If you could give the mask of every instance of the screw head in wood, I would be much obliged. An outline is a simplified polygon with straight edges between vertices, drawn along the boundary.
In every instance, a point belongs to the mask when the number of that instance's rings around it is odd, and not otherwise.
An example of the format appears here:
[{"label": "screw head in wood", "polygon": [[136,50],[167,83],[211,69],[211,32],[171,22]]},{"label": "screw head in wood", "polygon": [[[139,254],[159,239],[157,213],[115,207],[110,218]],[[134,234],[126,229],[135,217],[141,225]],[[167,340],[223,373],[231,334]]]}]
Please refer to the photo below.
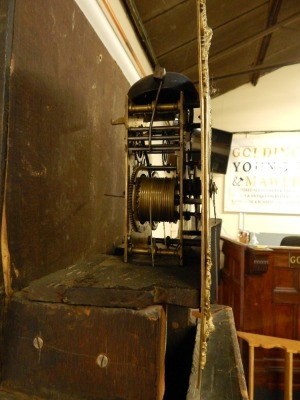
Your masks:
[{"label": "screw head in wood", "polygon": [[104,354],[99,354],[96,359],[96,364],[101,368],[106,368],[108,364],[108,357]]},{"label": "screw head in wood", "polygon": [[34,338],[33,343],[34,347],[38,350],[41,350],[43,346],[43,339],[39,336],[38,335]]}]

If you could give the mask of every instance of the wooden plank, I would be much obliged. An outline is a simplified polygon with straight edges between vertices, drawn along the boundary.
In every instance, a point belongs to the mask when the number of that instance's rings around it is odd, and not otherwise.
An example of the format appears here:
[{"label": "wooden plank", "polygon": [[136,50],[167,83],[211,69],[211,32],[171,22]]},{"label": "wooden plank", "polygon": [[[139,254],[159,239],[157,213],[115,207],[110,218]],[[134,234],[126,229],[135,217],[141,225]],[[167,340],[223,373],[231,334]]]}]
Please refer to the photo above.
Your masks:
[{"label": "wooden plank", "polygon": [[13,52],[10,75],[9,138],[7,204],[7,220],[9,247],[14,268],[13,287],[17,289],[24,287],[32,280],[62,268],[98,252],[112,254],[115,244],[120,244],[123,238],[124,180],[124,164],[119,162],[124,158],[124,127],[111,125],[111,120],[124,114],[124,100],[130,85],[118,66],[92,28],[74,0],[55,1],[17,0],[14,17]]},{"label": "wooden plank", "polygon": [[0,207],[0,215],[2,214],[2,210],[6,164],[7,150],[7,140],[8,128],[7,124],[9,107],[8,109],[9,86],[9,68],[11,59],[12,45],[13,23],[14,5],[15,1],[3,0],[0,3],[0,14],[1,18],[0,25],[0,200],[1,198]]},{"label": "wooden plank", "polygon": [[139,309],[156,304],[172,304],[195,308],[199,303],[199,269],[197,264],[182,268],[177,265],[162,265],[154,267],[140,263],[124,263],[122,258],[117,256],[97,255],[86,261],[81,262],[32,282],[26,289],[26,293],[29,299],[38,301],[53,302],[59,302],[71,304],[91,305],[105,307],[122,307]]},{"label": "wooden plank", "polygon": [[232,310],[228,307],[212,305],[213,322],[215,326],[215,331],[210,334],[208,344],[206,365],[203,371],[202,384],[201,391],[198,385],[199,361],[199,328],[197,331],[192,370],[190,378],[190,382],[187,400],[197,400],[200,398],[212,400],[248,400],[248,397],[243,367],[241,360],[240,352],[236,334]]},{"label": "wooden plank", "polygon": [[15,1],[4,0],[0,2],[0,14],[1,18],[0,25],[0,211],[1,231],[1,246],[3,274],[0,274],[0,291],[4,286],[8,294],[10,291],[10,280],[9,259],[9,253],[7,247],[7,238],[5,238],[6,228],[2,221],[6,219],[2,217],[5,209],[5,201],[7,158],[8,125],[9,109],[9,71],[11,59],[12,47],[13,24],[13,20]]},{"label": "wooden plank", "polygon": [[63,400],[80,399],[112,399],[145,400],[162,399],[164,387],[164,362],[166,326],[164,309],[160,306],[154,306],[138,311],[123,309],[80,306],[76,307],[60,304],[28,302],[20,292],[11,302],[8,325],[6,331],[4,376],[1,385],[5,390],[15,390],[47,398],[58,398]]}]

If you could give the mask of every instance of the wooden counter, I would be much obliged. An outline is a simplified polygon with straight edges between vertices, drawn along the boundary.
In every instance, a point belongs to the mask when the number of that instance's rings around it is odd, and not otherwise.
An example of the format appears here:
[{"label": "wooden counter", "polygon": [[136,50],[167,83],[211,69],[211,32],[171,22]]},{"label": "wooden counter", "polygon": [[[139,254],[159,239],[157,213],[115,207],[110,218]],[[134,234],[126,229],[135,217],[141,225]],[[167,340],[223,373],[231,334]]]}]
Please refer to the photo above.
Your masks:
[{"label": "wooden counter", "polygon": [[[221,280],[219,288],[219,303],[232,307],[237,330],[291,339],[300,340],[300,247],[254,247],[223,237],[224,266],[221,271]],[[275,351],[267,353],[262,351],[258,361],[259,376],[255,378],[257,383],[266,384],[270,387],[276,386],[280,373],[283,369],[283,362],[281,353]],[[295,356],[294,381],[296,388],[300,388],[300,358]],[[263,371],[268,371],[265,377]]]}]

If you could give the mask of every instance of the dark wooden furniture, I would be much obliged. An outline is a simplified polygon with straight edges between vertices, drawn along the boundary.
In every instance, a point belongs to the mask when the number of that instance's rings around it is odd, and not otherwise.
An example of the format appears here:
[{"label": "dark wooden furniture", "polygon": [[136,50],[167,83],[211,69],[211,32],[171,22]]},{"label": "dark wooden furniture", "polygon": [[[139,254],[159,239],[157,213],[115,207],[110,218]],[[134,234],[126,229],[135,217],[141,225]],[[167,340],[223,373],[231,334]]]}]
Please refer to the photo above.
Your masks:
[{"label": "dark wooden furniture", "polygon": [[[223,238],[224,267],[221,272],[221,280],[219,290],[219,297],[220,303],[232,306],[237,330],[290,339],[300,340],[300,248],[294,247],[275,247],[269,248],[259,247],[252,247],[230,239]],[[283,355],[279,350],[267,354],[262,351],[257,353],[256,367],[257,375],[254,381],[259,385],[265,385],[271,387],[281,387],[283,367]],[[294,389],[300,389],[300,361],[299,356],[295,356],[294,379]]]}]

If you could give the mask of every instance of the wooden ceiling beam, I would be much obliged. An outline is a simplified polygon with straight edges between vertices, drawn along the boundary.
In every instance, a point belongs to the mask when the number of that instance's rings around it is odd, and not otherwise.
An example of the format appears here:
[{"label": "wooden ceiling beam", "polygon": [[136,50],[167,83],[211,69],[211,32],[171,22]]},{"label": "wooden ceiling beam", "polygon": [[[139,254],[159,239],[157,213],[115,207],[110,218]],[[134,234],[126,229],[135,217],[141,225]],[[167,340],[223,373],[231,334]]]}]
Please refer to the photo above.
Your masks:
[{"label": "wooden ceiling beam", "polygon": [[214,81],[231,78],[234,77],[245,74],[249,74],[254,72],[261,71],[275,70],[283,67],[291,65],[300,64],[300,58],[297,58],[292,60],[282,63],[266,65],[260,65],[256,66],[246,69],[230,73],[224,75],[216,76],[212,77],[211,80]]},{"label": "wooden ceiling beam", "polygon": [[[255,61],[254,66],[262,65],[265,59],[270,43],[272,37],[272,33],[270,33],[262,38],[261,44]],[[266,28],[273,26],[277,23],[277,19],[279,14],[282,3],[282,0],[273,0],[269,13],[267,21]],[[256,86],[257,83],[260,76],[260,69],[252,74],[251,81],[252,85]]]},{"label": "wooden ceiling beam", "polygon": [[235,45],[229,47],[214,55],[210,56],[209,61],[211,62],[210,63],[225,57],[226,56],[264,37],[278,30],[284,26],[285,26],[294,22],[295,22],[300,19],[300,12],[299,12],[290,17],[289,17],[274,25],[248,38],[236,43]]}]

